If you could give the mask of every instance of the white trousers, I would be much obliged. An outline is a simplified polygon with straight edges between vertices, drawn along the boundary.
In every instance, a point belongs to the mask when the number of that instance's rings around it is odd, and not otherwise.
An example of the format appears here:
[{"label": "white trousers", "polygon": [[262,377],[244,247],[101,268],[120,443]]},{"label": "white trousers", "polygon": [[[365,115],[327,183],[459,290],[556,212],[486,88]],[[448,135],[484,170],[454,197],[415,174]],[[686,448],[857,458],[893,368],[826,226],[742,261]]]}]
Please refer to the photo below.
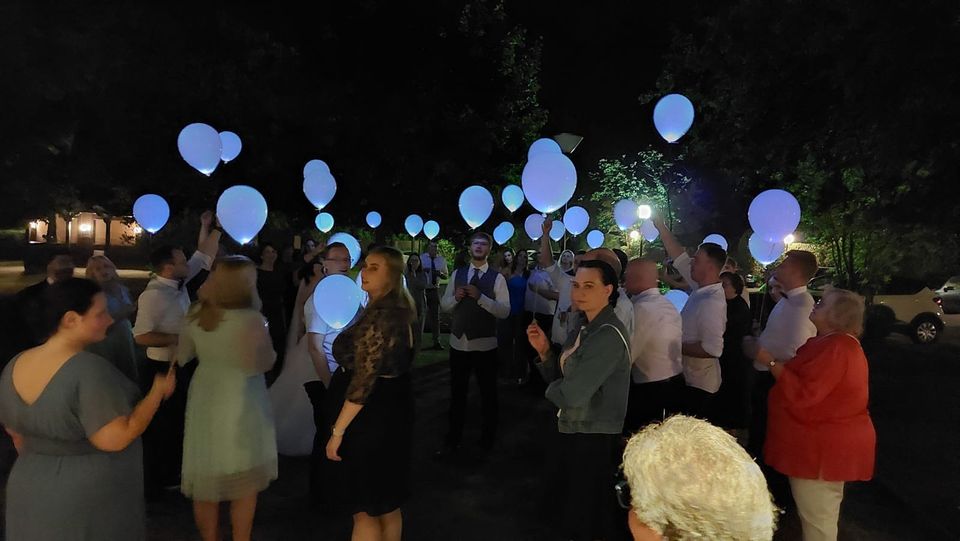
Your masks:
[{"label": "white trousers", "polygon": [[801,522],[804,541],[836,541],[838,533],[838,525],[840,508],[843,497],[844,483],[788,477],[793,497],[796,503]]}]

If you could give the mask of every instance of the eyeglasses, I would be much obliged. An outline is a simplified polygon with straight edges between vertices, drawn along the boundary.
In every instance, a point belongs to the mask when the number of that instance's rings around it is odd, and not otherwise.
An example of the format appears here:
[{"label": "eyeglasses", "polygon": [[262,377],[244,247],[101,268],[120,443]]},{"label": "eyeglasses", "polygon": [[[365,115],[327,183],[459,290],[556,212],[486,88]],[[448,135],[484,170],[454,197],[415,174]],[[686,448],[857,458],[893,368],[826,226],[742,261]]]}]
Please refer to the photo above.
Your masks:
[{"label": "eyeglasses", "polygon": [[615,484],[614,487],[618,503],[623,509],[631,509],[632,506],[631,501],[631,497],[629,485],[626,479],[623,479]]}]

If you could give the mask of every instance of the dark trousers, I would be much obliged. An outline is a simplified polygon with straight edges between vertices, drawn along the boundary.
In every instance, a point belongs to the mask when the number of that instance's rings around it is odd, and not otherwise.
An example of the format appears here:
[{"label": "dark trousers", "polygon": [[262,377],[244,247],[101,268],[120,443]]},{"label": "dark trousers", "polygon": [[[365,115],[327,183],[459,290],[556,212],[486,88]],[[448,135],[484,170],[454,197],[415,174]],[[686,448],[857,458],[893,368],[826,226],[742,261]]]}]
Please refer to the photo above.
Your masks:
[{"label": "dark trousers", "polygon": [[766,464],[763,455],[763,448],[767,433],[768,399],[769,393],[775,383],[775,379],[769,371],[755,371],[751,400],[752,416],[750,421],[747,450],[757,461],[768,482],[768,486],[777,505],[782,508],[790,508],[793,503],[792,496],[787,477]]},{"label": "dark trousers", "polygon": [[459,445],[461,441],[465,419],[470,376],[475,371],[480,391],[482,418],[481,429],[481,446],[492,446],[496,433],[498,417],[497,382],[497,350],[465,352],[450,348],[451,402],[449,421],[449,430],[446,440],[446,445],[451,447]]},{"label": "dark trousers", "polygon": [[439,288],[425,289],[426,303],[426,308],[425,327],[429,326],[433,335],[433,345],[436,346],[440,345],[439,336],[440,338],[439,315]]},{"label": "dark trousers", "polygon": [[685,414],[712,422],[715,417],[713,409],[714,400],[716,393],[711,393],[695,387],[687,385],[684,391],[684,404],[682,409]]},{"label": "dark trousers", "polygon": [[671,378],[655,382],[639,383],[631,383],[628,401],[628,407],[624,425],[624,435],[630,435],[652,422],[658,422],[671,415],[679,412],[682,398],[685,391],[684,379],[682,373]]},{"label": "dark trousers", "polygon": [[[182,462],[185,411],[188,391],[192,375],[198,364],[194,361],[185,366],[177,368],[177,386],[171,397],[162,404],[142,436],[144,471],[144,485],[147,493],[156,493],[163,488],[179,484]],[[164,374],[171,367],[168,362],[148,360],[141,372],[141,386],[145,393],[151,388],[155,374]]]}]

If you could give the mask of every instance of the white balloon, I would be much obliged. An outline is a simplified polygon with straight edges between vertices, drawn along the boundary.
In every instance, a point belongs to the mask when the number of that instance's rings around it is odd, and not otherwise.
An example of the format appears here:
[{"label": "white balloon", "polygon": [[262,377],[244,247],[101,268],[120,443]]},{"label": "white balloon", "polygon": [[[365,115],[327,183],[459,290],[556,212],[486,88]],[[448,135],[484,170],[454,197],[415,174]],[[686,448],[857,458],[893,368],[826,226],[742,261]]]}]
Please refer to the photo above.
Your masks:
[{"label": "white balloon", "polygon": [[719,234],[714,233],[707,236],[703,239],[702,243],[712,243],[718,245],[726,251],[728,248],[728,242],[723,236]]},{"label": "white balloon", "polygon": [[156,233],[167,223],[170,213],[169,205],[163,197],[155,194],[144,194],[137,199],[133,206],[133,214],[136,221],[142,228],[150,233]]},{"label": "white balloon", "polygon": [[549,235],[554,241],[558,241],[562,239],[566,231],[565,226],[563,222],[558,220],[553,221]]},{"label": "white balloon", "polygon": [[345,275],[333,274],[322,278],[317,285],[313,297],[313,301],[316,314],[333,329],[341,329],[351,322],[360,308],[363,292],[352,279]]},{"label": "white balloon", "polygon": [[776,261],[785,252],[785,246],[782,240],[768,240],[754,232],[750,237],[748,241],[748,246],[752,256],[763,265],[768,265]]},{"label": "white balloon", "polygon": [[429,240],[433,240],[439,233],[440,229],[439,223],[433,220],[428,220],[430,221],[425,222],[422,229],[424,234]]},{"label": "white balloon", "polygon": [[640,233],[646,241],[651,242],[657,239],[659,235],[659,231],[655,225],[652,220],[646,219],[642,224],[640,228]]},{"label": "white balloon", "polygon": [[525,221],[524,226],[525,231],[531,240],[536,241],[540,239],[542,235],[542,225],[544,221],[544,216],[535,213],[528,216]]},{"label": "white balloon", "polygon": [[207,124],[199,123],[194,123],[182,128],[177,141],[179,151],[184,160],[191,166],[209,177],[220,163],[222,152],[222,145],[220,135],[216,130]]},{"label": "white balloon", "polygon": [[512,223],[504,221],[496,227],[493,233],[494,240],[499,244],[502,245],[509,241],[512,236],[514,235],[515,229]]},{"label": "white balloon", "polygon": [[605,238],[602,232],[598,230],[591,230],[587,236],[587,241],[588,245],[591,249],[595,249],[600,247],[603,245]]},{"label": "white balloon", "polygon": [[224,131],[219,133],[221,141],[221,160],[226,163],[236,158],[239,154],[242,148],[242,143],[238,135],[229,131]]},{"label": "white balloon", "polygon": [[502,201],[508,210],[512,213],[521,207],[525,199],[523,189],[519,186],[511,184],[504,188],[501,194]]},{"label": "white balloon", "polygon": [[334,224],[334,219],[332,215],[326,212],[321,212],[323,213],[319,213],[315,219],[315,224],[318,230],[323,233],[327,233],[333,228]]},{"label": "white balloon", "polygon": [[523,191],[527,201],[537,210],[542,213],[549,214],[563,207],[571,198],[576,190],[577,182],[577,171],[573,163],[564,154],[546,153],[541,153],[532,157],[524,167],[521,177]]},{"label": "white balloon", "polygon": [[225,231],[240,244],[245,244],[254,238],[262,228],[266,221],[268,212],[266,200],[256,189],[245,185],[237,185],[228,188],[222,193],[217,202],[216,213],[218,220]]},{"label": "white balloon", "polygon": [[318,210],[322,210],[331,201],[335,194],[337,189],[337,185],[335,179],[329,171],[315,171],[303,180],[303,191],[307,198]]},{"label": "white balloon", "polygon": [[419,215],[413,214],[406,218],[404,225],[407,232],[411,237],[416,237],[421,231],[424,225],[423,219]]},{"label": "white balloon", "polygon": [[567,209],[563,216],[563,222],[567,230],[571,235],[576,236],[585,231],[589,224],[590,217],[586,210],[582,207],[578,206],[574,206]]},{"label": "white balloon", "polygon": [[637,210],[638,214],[638,218],[642,220],[648,220],[652,215],[652,208],[648,205],[639,205]]},{"label": "white balloon", "polygon": [[377,228],[381,224],[382,220],[380,213],[375,211],[372,211],[367,214],[366,219],[367,224],[372,228]]},{"label": "white balloon", "polygon": [[781,240],[796,230],[801,218],[801,208],[795,197],[787,191],[778,189],[771,189],[760,193],[752,201],[748,210],[748,220],[754,231],[768,241],[776,241]]},{"label": "white balloon", "polygon": [[638,207],[636,203],[628,199],[624,199],[616,203],[613,210],[614,221],[622,231],[628,229],[638,220]]},{"label": "white balloon", "polygon": [[466,223],[472,230],[482,225],[488,219],[492,212],[494,207],[494,200],[488,189],[478,185],[467,187],[461,194],[459,200],[459,210]]},{"label": "white balloon", "polygon": [[317,159],[310,160],[304,167],[303,172],[304,179],[309,176],[315,172],[322,172],[329,173],[331,172],[329,167],[324,161]]},{"label": "white balloon", "polygon": [[547,153],[562,154],[562,150],[559,144],[555,140],[548,138],[541,138],[532,143],[528,150],[528,161],[538,154]]}]

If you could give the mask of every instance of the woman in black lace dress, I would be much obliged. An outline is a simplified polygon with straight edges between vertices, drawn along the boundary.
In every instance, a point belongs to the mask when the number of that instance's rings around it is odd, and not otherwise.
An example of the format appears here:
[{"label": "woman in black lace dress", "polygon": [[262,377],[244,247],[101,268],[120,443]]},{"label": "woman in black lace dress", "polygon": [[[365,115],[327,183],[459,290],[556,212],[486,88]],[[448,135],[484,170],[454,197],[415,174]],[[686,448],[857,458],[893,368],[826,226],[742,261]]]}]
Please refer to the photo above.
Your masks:
[{"label": "woman in black lace dress", "polygon": [[340,365],[332,380],[325,404],[326,418],[332,421],[321,467],[326,506],[353,516],[353,539],[369,539],[400,540],[402,527],[401,506],[408,496],[413,405],[410,370],[413,358],[416,315],[414,303],[402,285],[404,264],[401,252],[389,247],[376,247],[368,254],[363,268],[362,287],[370,295],[370,301],[357,323],[340,334],[333,345],[333,352]]}]

